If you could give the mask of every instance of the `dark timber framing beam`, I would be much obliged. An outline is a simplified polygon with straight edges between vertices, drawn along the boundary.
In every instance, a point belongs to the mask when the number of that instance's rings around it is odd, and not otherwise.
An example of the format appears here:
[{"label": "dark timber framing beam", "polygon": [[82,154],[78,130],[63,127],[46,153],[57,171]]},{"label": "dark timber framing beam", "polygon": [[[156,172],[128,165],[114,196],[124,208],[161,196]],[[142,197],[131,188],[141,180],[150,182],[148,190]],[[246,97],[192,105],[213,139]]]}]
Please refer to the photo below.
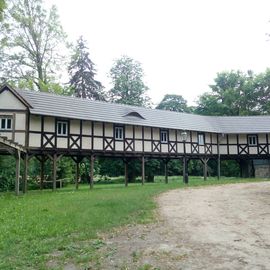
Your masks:
[{"label": "dark timber framing beam", "polygon": [[209,160],[209,158],[202,158],[201,161],[203,165],[203,169],[204,181],[208,180],[207,179],[208,169],[208,165],[207,164]]},{"label": "dark timber framing beam", "polygon": [[94,164],[95,156],[92,154],[90,157],[90,187],[91,191],[93,189],[94,181]]},{"label": "dark timber framing beam", "polygon": [[144,185],[145,181],[145,159],[143,155],[142,157],[142,185]]},{"label": "dark timber framing beam", "polygon": [[27,153],[24,156],[24,170],[23,185],[23,193],[26,193],[28,189],[28,173],[29,157]]},{"label": "dark timber framing beam", "polygon": [[164,169],[165,179],[165,183],[168,184],[168,165],[169,159],[165,159],[164,162]]},{"label": "dark timber framing beam", "polygon": [[15,194],[18,196],[20,192],[20,166],[21,156],[21,152],[20,150],[16,150],[15,156],[16,160],[16,170],[15,187]]}]

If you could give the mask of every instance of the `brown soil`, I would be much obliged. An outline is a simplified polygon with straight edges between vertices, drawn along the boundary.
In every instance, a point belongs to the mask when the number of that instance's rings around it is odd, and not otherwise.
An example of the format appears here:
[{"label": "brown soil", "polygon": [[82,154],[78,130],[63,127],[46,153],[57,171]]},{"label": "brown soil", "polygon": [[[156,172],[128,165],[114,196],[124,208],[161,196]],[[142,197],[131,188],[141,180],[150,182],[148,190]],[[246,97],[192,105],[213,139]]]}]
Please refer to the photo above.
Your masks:
[{"label": "brown soil", "polygon": [[89,269],[144,269],[158,269],[162,270],[173,269],[258,269],[270,269],[270,181],[258,183],[238,184],[174,190],[163,194],[158,197],[158,221],[149,225],[138,225],[125,228],[118,232],[105,237],[105,245],[99,252],[101,256],[100,265]]}]

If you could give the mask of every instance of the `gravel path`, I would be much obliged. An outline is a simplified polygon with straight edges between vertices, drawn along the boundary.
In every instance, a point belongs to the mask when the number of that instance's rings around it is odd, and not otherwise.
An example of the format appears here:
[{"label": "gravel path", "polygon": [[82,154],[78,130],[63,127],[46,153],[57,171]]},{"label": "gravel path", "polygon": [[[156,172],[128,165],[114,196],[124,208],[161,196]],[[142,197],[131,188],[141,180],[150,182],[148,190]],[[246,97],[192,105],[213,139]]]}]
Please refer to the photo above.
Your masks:
[{"label": "gravel path", "polygon": [[158,269],[162,270],[173,269],[258,269],[270,269],[270,182],[239,184],[173,190],[163,194],[157,198],[159,208],[158,212],[159,220],[155,224],[147,225],[138,225],[126,228],[119,232],[106,237],[106,245],[100,252],[105,253],[99,269]]}]

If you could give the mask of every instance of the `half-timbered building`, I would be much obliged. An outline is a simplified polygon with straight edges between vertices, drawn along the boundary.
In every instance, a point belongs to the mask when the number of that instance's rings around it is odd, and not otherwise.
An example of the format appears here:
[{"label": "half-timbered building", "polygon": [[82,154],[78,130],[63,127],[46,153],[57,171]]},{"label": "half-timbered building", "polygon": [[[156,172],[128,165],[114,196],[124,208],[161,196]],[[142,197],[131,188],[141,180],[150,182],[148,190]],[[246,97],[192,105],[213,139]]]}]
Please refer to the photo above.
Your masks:
[{"label": "half-timbered building", "polygon": [[166,160],[173,159],[180,159],[184,161],[184,175],[186,175],[186,160],[191,159],[201,159],[207,169],[207,160],[212,159],[235,159],[239,160],[250,159],[269,159],[270,116],[220,117],[189,114],[103,102],[93,101],[41,92],[16,90],[5,84],[0,90],[0,153],[17,153],[16,157],[21,157],[25,160],[26,168],[29,157],[36,156],[42,162],[48,157],[53,160],[54,168],[54,182],[56,178],[56,160],[63,155],[72,157],[78,161],[83,157],[90,157],[92,163],[95,156],[103,156],[120,157],[126,161],[130,158],[141,158],[143,163],[145,157],[162,158]]}]

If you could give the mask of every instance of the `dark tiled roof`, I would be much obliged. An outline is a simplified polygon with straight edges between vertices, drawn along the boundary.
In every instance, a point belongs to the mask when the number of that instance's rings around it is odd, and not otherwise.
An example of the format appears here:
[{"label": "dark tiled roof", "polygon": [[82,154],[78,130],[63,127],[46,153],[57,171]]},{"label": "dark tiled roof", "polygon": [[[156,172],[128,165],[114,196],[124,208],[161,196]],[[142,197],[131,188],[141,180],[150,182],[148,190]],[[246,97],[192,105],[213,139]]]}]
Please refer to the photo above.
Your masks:
[{"label": "dark tiled roof", "polygon": [[[31,91],[17,90],[17,92],[33,107],[29,109],[32,114],[53,116],[66,118],[88,120],[137,125],[166,128],[208,132],[223,133],[265,133],[270,132],[270,116],[249,116],[237,117],[205,116],[167,111],[119,104],[87,100],[76,98],[40,92]],[[136,112],[144,118],[133,116],[126,116],[132,112]]]}]

